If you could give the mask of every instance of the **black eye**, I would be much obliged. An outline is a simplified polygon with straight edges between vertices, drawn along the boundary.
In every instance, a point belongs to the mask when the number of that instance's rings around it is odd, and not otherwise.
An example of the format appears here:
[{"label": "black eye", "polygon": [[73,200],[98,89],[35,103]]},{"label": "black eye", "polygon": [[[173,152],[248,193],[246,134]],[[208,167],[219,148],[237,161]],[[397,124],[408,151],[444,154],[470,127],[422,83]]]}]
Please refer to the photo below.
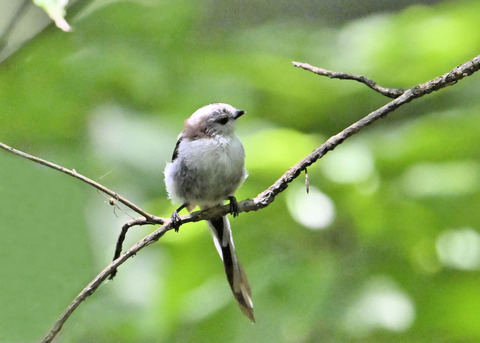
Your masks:
[{"label": "black eye", "polygon": [[230,119],[226,116],[223,116],[219,118],[215,121],[218,123],[222,125],[225,125],[229,120]]}]

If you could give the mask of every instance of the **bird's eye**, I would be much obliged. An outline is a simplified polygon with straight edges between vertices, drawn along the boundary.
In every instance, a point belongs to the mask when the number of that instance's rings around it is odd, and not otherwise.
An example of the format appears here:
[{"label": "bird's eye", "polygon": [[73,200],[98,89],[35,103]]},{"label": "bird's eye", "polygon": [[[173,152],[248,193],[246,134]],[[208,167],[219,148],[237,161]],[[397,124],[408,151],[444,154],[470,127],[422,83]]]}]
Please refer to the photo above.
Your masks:
[{"label": "bird's eye", "polygon": [[225,125],[229,120],[230,119],[226,116],[223,116],[219,118],[215,121],[218,123],[222,125]]}]

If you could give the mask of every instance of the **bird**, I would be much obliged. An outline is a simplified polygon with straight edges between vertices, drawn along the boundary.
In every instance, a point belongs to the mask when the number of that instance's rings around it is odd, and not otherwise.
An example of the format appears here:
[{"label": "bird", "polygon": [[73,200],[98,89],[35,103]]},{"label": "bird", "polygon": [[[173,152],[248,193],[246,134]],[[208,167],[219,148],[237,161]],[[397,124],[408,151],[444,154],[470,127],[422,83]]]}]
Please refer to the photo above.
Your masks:
[{"label": "bird", "polygon": [[[171,160],[164,169],[165,183],[168,195],[172,202],[181,205],[171,216],[172,224],[178,233],[179,212],[185,208],[190,212],[197,206],[204,209],[223,204],[226,200],[230,200],[230,212],[235,218],[238,214],[238,206],[234,193],[241,186],[248,175],[245,168],[245,151],[242,143],[235,133],[235,122],[246,112],[224,103],[213,103],[200,108],[196,111],[185,121],[183,130],[179,135]],[[223,262],[226,276],[233,294],[241,310],[251,321],[255,322],[250,286],[245,272],[236,254],[230,222],[226,216],[220,216],[208,220],[215,246]]]}]

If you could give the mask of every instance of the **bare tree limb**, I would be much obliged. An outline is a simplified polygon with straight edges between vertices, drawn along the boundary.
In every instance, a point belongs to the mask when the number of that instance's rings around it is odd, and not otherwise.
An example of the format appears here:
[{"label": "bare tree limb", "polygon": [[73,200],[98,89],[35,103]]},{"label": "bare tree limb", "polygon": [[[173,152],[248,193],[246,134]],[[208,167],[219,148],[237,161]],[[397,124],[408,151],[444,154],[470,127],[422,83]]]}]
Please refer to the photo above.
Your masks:
[{"label": "bare tree limb", "polygon": [[[377,120],[385,117],[399,107],[415,99],[454,84],[463,78],[471,75],[480,69],[480,55],[455,68],[449,72],[430,81],[411,88],[404,91],[387,89],[376,85],[376,83],[364,77],[327,71],[301,63],[294,62],[294,65],[328,77],[354,80],[364,83],[371,88],[380,93],[395,99],[369,114],[330,138],[323,144],[291,168],[272,185],[253,199],[247,199],[238,203],[238,212],[256,211],[265,207],[274,201],[275,197],[286,189],[289,183],[299,176],[302,171],[339,145],[346,139]],[[124,225],[116,247],[116,257],[121,251],[121,243],[128,229],[136,225],[157,224],[163,224],[162,226],[138,242],[123,254],[117,258],[91,281],[78,295],[67,308],[44,338],[43,343],[51,342],[68,318],[83,301],[94,292],[104,280],[115,274],[116,269],[128,259],[145,247],[157,241],[169,230],[173,229],[170,219],[156,217],[149,214],[116,193],[92,180],[76,172],[12,148],[0,142],[0,147],[17,155],[62,172],[79,179],[113,197],[133,210],[145,217],[131,220]],[[180,225],[190,222],[194,222],[211,218],[229,213],[229,206],[225,205],[191,213],[180,218]]]}]

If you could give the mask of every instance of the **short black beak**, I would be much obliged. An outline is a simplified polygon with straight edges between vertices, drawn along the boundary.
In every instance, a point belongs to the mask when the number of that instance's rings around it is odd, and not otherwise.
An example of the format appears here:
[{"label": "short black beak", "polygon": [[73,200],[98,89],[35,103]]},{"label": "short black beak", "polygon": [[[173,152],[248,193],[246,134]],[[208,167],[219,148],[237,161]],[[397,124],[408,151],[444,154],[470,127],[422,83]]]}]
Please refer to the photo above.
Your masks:
[{"label": "short black beak", "polygon": [[244,110],[236,110],[235,115],[235,117],[233,118],[237,119],[241,116],[246,113]]}]

